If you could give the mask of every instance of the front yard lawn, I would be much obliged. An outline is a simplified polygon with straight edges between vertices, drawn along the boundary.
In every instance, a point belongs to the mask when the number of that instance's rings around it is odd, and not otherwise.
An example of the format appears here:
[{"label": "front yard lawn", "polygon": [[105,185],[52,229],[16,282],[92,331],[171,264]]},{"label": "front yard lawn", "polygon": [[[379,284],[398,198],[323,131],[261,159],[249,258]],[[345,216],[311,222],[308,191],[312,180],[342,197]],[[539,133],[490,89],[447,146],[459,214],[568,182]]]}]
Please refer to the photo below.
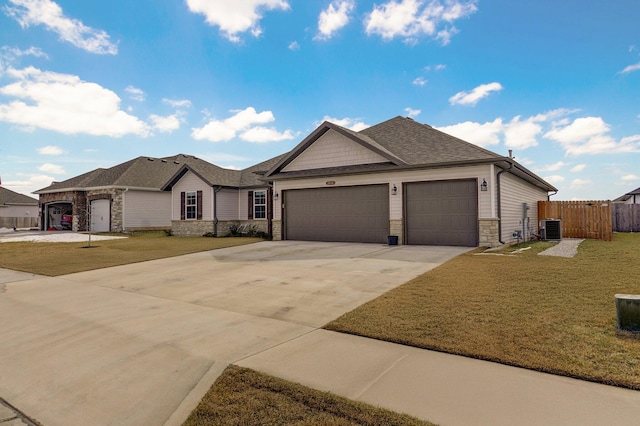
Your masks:
[{"label": "front yard lawn", "polygon": [[169,257],[262,241],[258,238],[214,238],[192,237],[169,237],[163,232],[142,232],[133,234],[127,238],[95,241],[86,249],[87,243],[51,243],[29,242],[10,242],[0,243],[0,267],[47,276],[55,276]]},{"label": "front yard lawn", "polygon": [[347,399],[325,392],[315,390],[240,367],[229,366],[210,389],[198,406],[182,426],[237,425],[366,425],[432,425],[430,423],[408,416]]},{"label": "front yard lawn", "polygon": [[616,331],[615,293],[639,294],[640,234],[615,234],[612,242],[586,240],[580,246],[576,258],[565,258],[536,255],[550,243],[531,243],[532,248],[511,256],[479,255],[480,249],[460,256],[383,295],[328,324],[327,329],[518,366],[536,370],[636,389],[640,389],[640,336]]}]

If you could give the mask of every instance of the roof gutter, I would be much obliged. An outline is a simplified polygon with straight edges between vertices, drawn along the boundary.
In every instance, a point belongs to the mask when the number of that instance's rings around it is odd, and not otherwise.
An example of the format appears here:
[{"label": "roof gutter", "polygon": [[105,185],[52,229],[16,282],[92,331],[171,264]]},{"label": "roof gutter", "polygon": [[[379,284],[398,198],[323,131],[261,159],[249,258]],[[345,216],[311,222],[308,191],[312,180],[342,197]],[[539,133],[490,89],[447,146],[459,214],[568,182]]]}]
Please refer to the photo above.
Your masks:
[{"label": "roof gutter", "polygon": [[512,160],[511,154],[511,150],[509,150],[509,158],[504,160],[508,161],[509,166],[507,169],[503,169],[497,173],[496,177],[497,197],[497,208],[498,224],[499,244],[506,244],[502,239],[502,228],[501,205],[501,182],[500,178],[502,173],[509,172],[513,168],[514,164]]}]

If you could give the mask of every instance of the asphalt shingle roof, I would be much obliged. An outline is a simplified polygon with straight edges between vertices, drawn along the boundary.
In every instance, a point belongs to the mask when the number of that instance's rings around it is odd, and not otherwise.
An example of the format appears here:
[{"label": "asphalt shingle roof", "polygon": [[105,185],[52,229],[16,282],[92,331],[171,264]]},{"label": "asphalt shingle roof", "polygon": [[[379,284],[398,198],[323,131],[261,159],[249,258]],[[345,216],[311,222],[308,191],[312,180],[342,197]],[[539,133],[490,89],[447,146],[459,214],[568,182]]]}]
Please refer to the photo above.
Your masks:
[{"label": "asphalt shingle roof", "polygon": [[39,201],[33,198],[10,190],[2,187],[0,187],[0,206],[5,205],[38,205]]}]

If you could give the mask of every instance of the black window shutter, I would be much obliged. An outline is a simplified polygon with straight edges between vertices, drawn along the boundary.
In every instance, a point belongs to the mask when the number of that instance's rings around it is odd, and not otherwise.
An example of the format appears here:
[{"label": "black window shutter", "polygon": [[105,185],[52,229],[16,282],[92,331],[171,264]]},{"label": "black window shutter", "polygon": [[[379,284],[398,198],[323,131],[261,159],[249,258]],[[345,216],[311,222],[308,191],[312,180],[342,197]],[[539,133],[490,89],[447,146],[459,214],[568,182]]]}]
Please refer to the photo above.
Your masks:
[{"label": "black window shutter", "polygon": [[197,220],[202,220],[202,196],[203,192],[199,190],[198,192],[197,190],[197,198],[196,203],[197,201]]},{"label": "black window shutter", "polygon": [[248,191],[248,219],[253,219],[253,191]]},{"label": "black window shutter", "polygon": [[180,220],[185,220],[185,192],[181,192],[181,199],[180,216]]}]

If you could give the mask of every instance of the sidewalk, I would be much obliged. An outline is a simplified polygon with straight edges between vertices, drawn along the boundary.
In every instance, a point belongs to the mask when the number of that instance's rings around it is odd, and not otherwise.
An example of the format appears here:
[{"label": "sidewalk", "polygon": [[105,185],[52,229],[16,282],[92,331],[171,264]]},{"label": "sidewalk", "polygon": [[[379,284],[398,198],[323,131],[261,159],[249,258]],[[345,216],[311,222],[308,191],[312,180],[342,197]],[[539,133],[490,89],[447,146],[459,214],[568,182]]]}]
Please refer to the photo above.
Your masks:
[{"label": "sidewalk", "polygon": [[314,388],[412,415],[444,426],[493,425],[549,425],[578,426],[611,424],[620,425],[637,425],[640,418],[640,392],[577,380],[479,360],[431,351],[355,336],[332,332],[320,329],[261,353],[240,361],[236,364]]}]

